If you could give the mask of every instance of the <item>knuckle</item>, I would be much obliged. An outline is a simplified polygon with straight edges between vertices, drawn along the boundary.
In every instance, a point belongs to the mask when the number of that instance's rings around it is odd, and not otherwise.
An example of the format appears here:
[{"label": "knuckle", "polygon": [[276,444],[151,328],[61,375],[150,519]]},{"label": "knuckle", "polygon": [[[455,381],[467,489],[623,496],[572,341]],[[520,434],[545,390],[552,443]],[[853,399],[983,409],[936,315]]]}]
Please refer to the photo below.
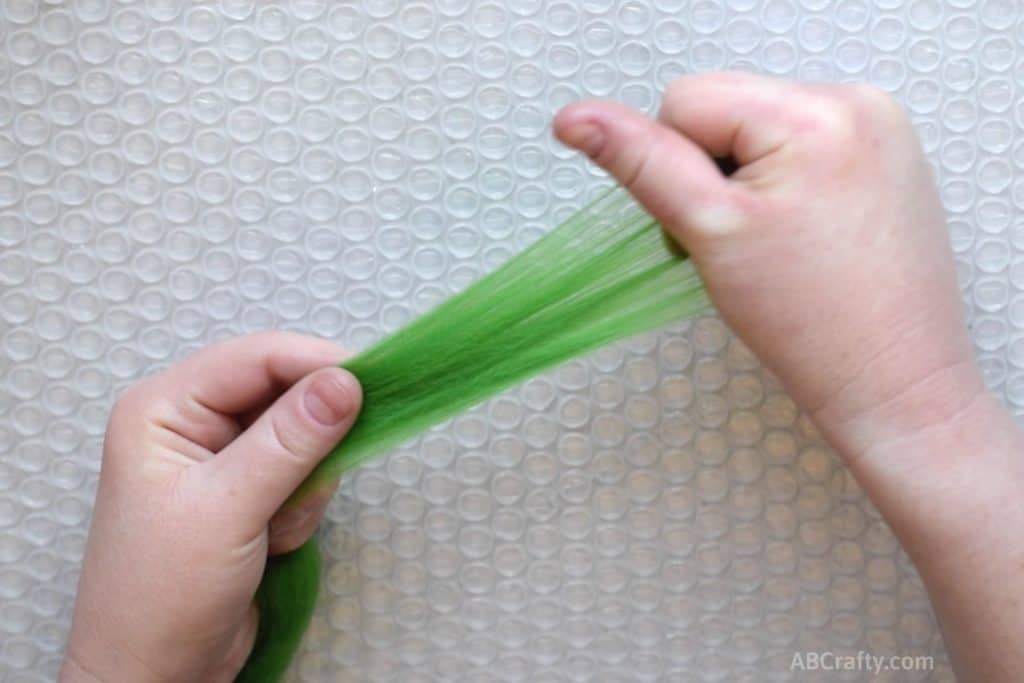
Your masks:
[{"label": "knuckle", "polygon": [[677,76],[668,83],[663,92],[661,110],[663,117],[669,120],[675,119],[675,113],[679,111],[687,100],[693,97],[695,92],[700,90],[707,84],[714,83],[715,77],[722,74],[704,73],[696,73]]},{"label": "knuckle", "polygon": [[811,119],[814,136],[818,142],[826,143],[830,146],[842,146],[850,143],[857,138],[859,125],[857,111],[843,98],[828,96],[816,99],[811,110]]},{"label": "knuckle", "polygon": [[128,425],[139,412],[144,402],[144,388],[145,382],[137,382],[123,389],[116,398],[113,404],[108,422],[109,427],[116,428]]},{"label": "knuckle", "polygon": [[147,383],[152,379],[130,385],[122,390],[115,399],[108,417],[102,452],[102,463],[104,467],[116,466],[120,463],[133,461],[132,455],[138,447],[139,440],[146,437],[149,432],[145,415],[145,410],[149,401]]},{"label": "knuckle", "polygon": [[663,109],[671,110],[676,105],[677,101],[683,97],[685,88],[690,81],[688,76],[678,76],[669,82],[664,91],[663,96]]},{"label": "knuckle", "polygon": [[871,93],[866,103],[868,116],[874,121],[876,126],[889,130],[910,129],[909,121],[903,108],[891,94],[876,88],[871,88]]},{"label": "knuckle", "polygon": [[111,420],[120,418],[130,410],[130,406],[135,402],[134,397],[137,393],[137,384],[133,384],[126,387],[118,393],[113,403],[110,416]]},{"label": "knuckle", "polygon": [[283,414],[271,414],[270,419],[270,429],[275,447],[284,457],[304,465],[312,456],[312,447],[311,440],[302,426],[302,422],[297,415],[297,411],[293,409]]},{"label": "knuckle", "polygon": [[878,115],[890,115],[897,114],[902,115],[902,109],[895,99],[889,93],[874,85],[862,83],[847,86],[853,96],[860,104],[865,109],[870,113]]},{"label": "knuckle", "polygon": [[852,158],[867,147],[877,147],[886,136],[905,127],[906,118],[900,105],[886,92],[876,87],[864,84],[832,85],[808,90],[809,96],[802,100],[798,114],[798,127],[806,136],[807,150],[816,155],[824,148],[835,154],[839,160]]},{"label": "knuckle", "polygon": [[629,190],[634,191],[649,180],[648,176],[651,168],[651,159],[656,150],[655,136],[648,132],[633,146],[617,150],[616,156],[622,160],[622,170],[620,174],[620,183]]},{"label": "knuckle", "polygon": [[850,132],[860,135],[869,130],[897,125],[905,119],[903,109],[889,93],[873,85],[861,83],[836,86],[828,99],[832,101],[832,108],[845,123]]},{"label": "knuckle", "polygon": [[735,72],[722,71],[724,72],[705,72],[681,75],[674,78],[668,83],[663,92],[663,106],[670,110],[677,106],[696,91],[701,90],[704,86],[726,84],[732,81],[736,76]]}]

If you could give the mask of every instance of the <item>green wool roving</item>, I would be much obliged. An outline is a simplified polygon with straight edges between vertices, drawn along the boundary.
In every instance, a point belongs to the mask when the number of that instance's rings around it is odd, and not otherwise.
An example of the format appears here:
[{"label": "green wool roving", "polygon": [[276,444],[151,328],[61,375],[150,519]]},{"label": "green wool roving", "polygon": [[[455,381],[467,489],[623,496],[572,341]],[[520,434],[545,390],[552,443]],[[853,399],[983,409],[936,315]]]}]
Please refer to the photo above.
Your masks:
[{"label": "green wool roving", "polygon": [[268,683],[279,680],[287,668],[310,621],[318,593],[321,562],[315,539],[311,539],[292,552],[269,559],[256,595],[256,602],[259,613],[258,629],[253,649],[242,670],[235,679],[235,683]]},{"label": "green wool roving", "polygon": [[[609,343],[700,313],[709,306],[702,284],[687,256],[667,240],[658,224],[619,187],[605,193],[503,265],[401,329],[341,364],[359,379],[364,393],[363,408],[353,428],[291,498],[294,504],[369,457],[382,453],[424,430],[545,369]],[[319,559],[312,541],[287,559],[269,563],[259,593],[260,636],[240,680],[265,682],[276,681],[293,655],[310,616],[315,598]]]}]

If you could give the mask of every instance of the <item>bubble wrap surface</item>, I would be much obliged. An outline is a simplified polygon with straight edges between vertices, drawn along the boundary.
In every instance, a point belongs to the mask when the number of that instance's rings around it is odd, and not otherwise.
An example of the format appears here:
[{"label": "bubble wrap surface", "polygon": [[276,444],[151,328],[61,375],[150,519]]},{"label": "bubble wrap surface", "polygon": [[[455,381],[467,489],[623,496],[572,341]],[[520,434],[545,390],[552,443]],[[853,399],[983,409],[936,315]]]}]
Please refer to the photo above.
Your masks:
[{"label": "bubble wrap surface", "polygon": [[[298,330],[362,347],[493,267],[576,207],[604,180],[591,166],[551,140],[547,124],[558,106],[584,96],[610,97],[653,112],[660,91],[676,74],[739,67],[787,77],[874,82],[906,105],[938,174],[975,343],[990,386],[1019,413],[1024,404],[1024,234],[1021,144],[1024,14],[1015,0],[506,0],[221,2],[217,3],[5,0],[0,6],[0,681],[52,681],[59,666],[96,482],[104,419],[119,389],[217,339],[269,327]],[[608,348],[515,388],[347,477],[320,532],[327,558],[319,609],[292,672],[292,681],[780,681],[820,679],[789,668],[793,652],[816,650],[933,655],[934,671],[882,675],[870,680],[953,680],[922,585],[893,536],[803,415],[718,320],[710,317]],[[821,680],[868,680],[865,672],[822,674]]]}]

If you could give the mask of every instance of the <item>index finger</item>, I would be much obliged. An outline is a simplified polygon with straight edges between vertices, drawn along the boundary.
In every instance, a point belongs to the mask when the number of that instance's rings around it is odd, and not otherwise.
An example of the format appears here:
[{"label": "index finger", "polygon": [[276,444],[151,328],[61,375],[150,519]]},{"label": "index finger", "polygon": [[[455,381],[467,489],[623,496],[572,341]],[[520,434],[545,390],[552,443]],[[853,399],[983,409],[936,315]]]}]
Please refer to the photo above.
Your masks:
[{"label": "index finger", "polygon": [[178,388],[179,393],[216,412],[226,415],[236,415],[274,398],[297,381],[314,370],[339,363],[348,355],[345,349],[327,340],[290,332],[275,331],[251,334],[207,347],[165,371],[159,378],[162,384]]},{"label": "index finger", "polygon": [[768,77],[742,72],[709,72],[684,76],[676,79],[667,87],[658,116],[661,122],[679,131],[713,157],[732,157],[741,166],[757,161],[781,147],[792,136],[794,100],[801,92],[796,86]]},{"label": "index finger", "polygon": [[315,370],[339,363],[349,355],[345,349],[327,340],[295,333],[274,331],[257,333],[236,338],[207,347],[145,381],[138,389],[135,396],[146,414],[138,416],[166,429],[212,453],[226,446],[241,430],[236,417],[250,411],[267,406],[288,387]]}]

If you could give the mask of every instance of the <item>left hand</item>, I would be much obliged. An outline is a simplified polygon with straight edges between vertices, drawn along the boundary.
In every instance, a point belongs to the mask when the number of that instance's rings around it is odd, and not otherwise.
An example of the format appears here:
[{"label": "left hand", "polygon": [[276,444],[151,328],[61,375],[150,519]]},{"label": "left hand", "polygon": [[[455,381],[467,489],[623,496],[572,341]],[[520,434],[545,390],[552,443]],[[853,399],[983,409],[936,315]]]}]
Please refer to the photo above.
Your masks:
[{"label": "left hand", "polygon": [[361,390],[353,375],[335,366],[347,355],[330,342],[295,334],[272,332],[252,335],[215,345],[126,390],[117,401],[106,434],[97,500],[86,549],[62,681],[231,681],[244,664],[255,638],[258,616],[253,600],[268,555],[296,549],[312,534],[334,489],[333,485],[294,509],[279,510],[286,499],[352,426],[360,407]]}]

